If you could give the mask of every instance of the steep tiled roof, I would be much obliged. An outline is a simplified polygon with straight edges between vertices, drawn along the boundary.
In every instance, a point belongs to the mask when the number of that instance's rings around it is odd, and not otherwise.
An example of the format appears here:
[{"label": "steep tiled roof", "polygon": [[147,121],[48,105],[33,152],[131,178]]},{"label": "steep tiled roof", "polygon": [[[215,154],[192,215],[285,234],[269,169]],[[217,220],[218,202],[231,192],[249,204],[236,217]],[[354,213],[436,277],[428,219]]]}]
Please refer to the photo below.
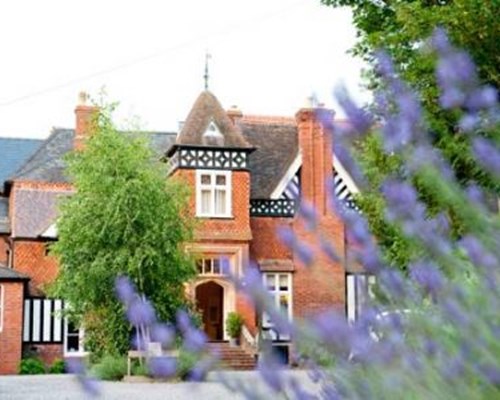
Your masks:
[{"label": "steep tiled roof", "polygon": [[58,214],[58,204],[61,197],[70,194],[71,190],[42,188],[44,189],[20,188],[16,193],[11,225],[12,231],[12,236],[16,238],[37,238],[45,231],[50,224],[54,222]]},{"label": "steep tiled roof", "polygon": [[[67,195],[72,192],[64,189],[47,189],[20,188],[16,193],[14,212],[11,224],[12,237],[37,238],[54,222],[57,216],[57,207],[60,197]],[[74,130],[57,128],[53,130],[50,136],[40,148],[15,175],[13,179],[45,182],[50,183],[61,183],[68,182],[68,178],[65,173],[65,155],[73,149]],[[176,133],[155,132],[153,133],[145,133],[154,154],[160,159],[175,140]],[[135,135],[126,131],[125,135]],[[0,233],[3,227],[0,221]]]},{"label": "steep tiled roof", "polygon": [[251,148],[251,146],[245,139],[236,125],[231,120],[215,96],[208,91],[204,91],[199,95],[190,112],[177,139],[176,144],[181,145],[191,145],[198,146],[205,145],[204,136],[211,122],[215,124],[224,139],[223,141],[210,143],[210,145],[224,147]]},{"label": "steep tiled roof", "polygon": [[0,281],[13,281],[13,280],[17,281],[27,280],[31,279],[29,277],[14,270],[10,268],[5,267],[4,265],[0,264]]},{"label": "steep tiled roof", "polygon": [[43,140],[33,139],[7,138],[0,138],[0,194],[3,190],[4,182],[14,174],[17,169],[21,167],[43,142]]},{"label": "steep tiled roof", "polygon": [[[73,149],[74,129],[69,129],[55,128],[49,137],[38,150],[14,176],[15,179],[26,180],[50,182],[68,182],[68,178],[65,174],[65,167],[64,156]],[[152,151],[161,159],[166,149],[170,147],[175,140],[176,133],[164,132],[158,132],[150,133],[146,132]],[[130,133],[124,133],[130,135]]]},{"label": "steep tiled roof", "polygon": [[259,122],[246,123],[244,117],[238,124],[245,138],[256,150],[250,154],[249,162],[251,173],[251,199],[262,199],[269,198],[272,192],[278,184],[289,167],[298,154],[298,144],[297,129],[296,125],[289,123],[284,124],[280,123],[266,124]]}]

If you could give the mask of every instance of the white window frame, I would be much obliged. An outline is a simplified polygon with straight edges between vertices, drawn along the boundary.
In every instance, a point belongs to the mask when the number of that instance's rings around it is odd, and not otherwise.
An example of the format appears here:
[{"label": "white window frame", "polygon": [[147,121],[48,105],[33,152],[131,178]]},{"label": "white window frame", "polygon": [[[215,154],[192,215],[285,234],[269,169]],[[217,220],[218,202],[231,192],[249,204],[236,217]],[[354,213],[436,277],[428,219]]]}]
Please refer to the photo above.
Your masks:
[{"label": "white window frame", "polygon": [[89,353],[85,351],[84,346],[84,329],[81,327],[78,328],[78,341],[79,345],[77,351],[68,351],[67,347],[68,343],[68,335],[69,335],[68,331],[69,323],[68,318],[64,318],[64,325],[63,348],[63,353],[65,357],[81,357],[85,356]]},{"label": "white window frame", "polygon": [[0,332],[4,331],[3,330],[4,308],[4,294],[5,288],[4,290],[4,285],[0,285]]},{"label": "white window frame", "polygon": [[[280,304],[281,296],[288,296],[288,317],[290,322],[294,321],[293,320],[293,278],[292,273],[282,272],[266,272],[262,274],[263,283],[265,287],[268,291],[272,298],[274,302],[275,307],[279,310],[281,310]],[[268,318],[265,311],[262,316],[262,328],[272,328],[273,326],[272,322],[267,321]],[[287,276],[287,290],[281,290],[279,285],[280,281],[280,276]],[[274,276],[274,290],[269,290],[267,283],[269,276]],[[289,335],[282,334],[280,340],[289,340]]]},{"label": "white window frame", "polygon": [[[231,171],[211,170],[196,170],[196,214],[198,217],[211,218],[232,218],[232,201],[231,178],[232,176]],[[216,189],[220,189],[224,188],[226,192],[225,214],[217,214],[215,211],[215,195]],[[206,190],[210,190],[211,194],[210,210],[207,214],[202,212],[202,189]],[[226,185],[216,185],[216,176],[224,176],[226,179]],[[211,175],[211,184],[202,184],[201,179],[203,175]]]},{"label": "white window frame", "polygon": [[373,288],[376,283],[376,278],[374,275],[361,273],[346,273],[346,312],[348,321],[352,322],[356,321],[369,300],[374,298]]},{"label": "white window frame", "polygon": [[[230,257],[227,255],[205,255],[201,257],[197,257],[195,262],[198,274],[198,276],[203,277],[212,276],[219,277],[223,277],[228,275],[232,269]],[[205,263],[209,263],[209,271],[205,273]],[[202,262],[202,272],[199,271],[198,263]],[[215,270],[216,262],[218,262],[218,268],[219,272],[214,272]]]}]

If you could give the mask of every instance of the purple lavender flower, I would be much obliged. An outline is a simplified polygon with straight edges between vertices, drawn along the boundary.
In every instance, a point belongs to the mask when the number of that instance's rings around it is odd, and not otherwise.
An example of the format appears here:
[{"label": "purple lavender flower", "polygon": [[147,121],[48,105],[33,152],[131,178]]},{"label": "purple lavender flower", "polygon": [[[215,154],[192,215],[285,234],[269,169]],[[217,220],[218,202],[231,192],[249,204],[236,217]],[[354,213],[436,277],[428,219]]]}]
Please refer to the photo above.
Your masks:
[{"label": "purple lavender flower", "polygon": [[184,339],[183,345],[189,352],[199,352],[205,349],[208,339],[205,333],[195,327],[192,326],[183,333]]},{"label": "purple lavender flower", "polygon": [[284,378],[283,374],[281,374],[278,362],[268,351],[263,353],[261,357],[259,357],[257,368],[262,379],[274,392],[278,393],[282,391],[284,387]]},{"label": "purple lavender flower", "polygon": [[477,128],[478,128],[481,121],[479,116],[476,114],[466,114],[460,118],[459,125],[461,131],[465,132],[469,132],[473,131]]},{"label": "purple lavender flower", "polygon": [[153,342],[157,342],[161,343],[164,347],[169,347],[173,344],[175,337],[175,333],[174,329],[170,326],[166,324],[162,323],[157,323],[152,326],[151,331],[151,339]]},{"label": "purple lavender flower", "polygon": [[454,87],[449,87],[443,91],[441,95],[439,100],[440,104],[444,109],[448,109],[457,108],[463,105],[466,98],[466,94],[461,89]]},{"label": "purple lavender flower", "polygon": [[377,62],[376,65],[376,72],[385,78],[389,78],[395,76],[395,70],[394,65],[391,58],[386,51],[376,51],[375,58]]},{"label": "purple lavender flower", "polygon": [[306,224],[306,226],[309,230],[313,231],[317,226],[318,218],[317,213],[314,207],[310,204],[304,201],[302,201],[299,208],[299,214],[302,219]]},{"label": "purple lavender flower", "polygon": [[326,344],[335,346],[335,347],[347,349],[350,347],[349,342],[350,344],[351,331],[346,319],[342,314],[329,310],[319,314],[313,318],[312,325],[321,341]]},{"label": "purple lavender flower", "polygon": [[384,269],[379,275],[382,286],[387,294],[396,299],[402,299],[405,297],[407,289],[406,286],[405,281],[402,275],[399,271],[392,269]]},{"label": "purple lavender flower", "polygon": [[476,184],[470,184],[470,185],[466,187],[465,192],[466,195],[469,200],[477,206],[481,207],[484,211],[484,206],[486,202],[485,196],[483,190]]},{"label": "purple lavender flower", "polygon": [[482,374],[488,383],[492,385],[499,386],[500,384],[500,369],[497,364],[496,366],[490,363],[488,364],[481,364],[478,368],[478,369]]},{"label": "purple lavender flower", "polygon": [[468,109],[472,111],[477,111],[494,107],[497,104],[498,92],[494,87],[488,85],[479,88],[473,91],[468,97],[465,104]]},{"label": "purple lavender flower", "polygon": [[360,245],[366,245],[373,240],[371,233],[369,229],[367,221],[361,216],[356,212],[352,211],[344,213],[344,220],[348,234],[354,239],[354,242]]},{"label": "purple lavender flower", "polygon": [[148,365],[149,370],[154,377],[159,378],[167,378],[175,376],[177,367],[177,361],[175,357],[162,356],[158,357],[153,357],[149,358]]},{"label": "purple lavender flower", "polygon": [[436,71],[438,82],[443,90],[455,87],[471,87],[476,86],[477,82],[476,68],[471,58],[467,53],[460,51],[455,51],[447,54],[439,60]]},{"label": "purple lavender flower", "polygon": [[445,317],[449,318],[455,324],[459,326],[464,328],[469,325],[469,318],[466,312],[460,305],[457,301],[449,298],[446,298],[442,303],[442,310],[444,313]]},{"label": "purple lavender flower", "polygon": [[304,243],[298,245],[294,248],[295,254],[296,254],[298,259],[306,266],[311,266],[313,263],[315,258],[314,251],[311,249],[312,248]]},{"label": "purple lavender flower", "polygon": [[452,47],[445,29],[439,27],[435,29],[431,38],[431,44],[435,50],[444,55],[452,50]]},{"label": "purple lavender flower", "polygon": [[205,380],[207,374],[212,368],[214,364],[214,358],[209,357],[205,357],[200,359],[189,372],[188,377],[189,381],[200,382]]},{"label": "purple lavender flower", "polygon": [[307,391],[303,388],[301,384],[297,379],[292,377],[289,382],[289,385],[294,395],[294,398],[298,400],[314,400],[318,399],[318,397]]},{"label": "purple lavender flower", "polygon": [[127,311],[127,317],[131,324],[135,326],[147,326],[155,322],[156,320],[155,310],[149,301],[145,299],[137,298],[129,304]]},{"label": "purple lavender flower", "polygon": [[322,236],[320,236],[320,246],[322,251],[327,255],[329,259],[335,262],[339,262],[341,260],[339,255],[338,255],[336,250],[330,241],[328,240]]},{"label": "purple lavender flower", "polygon": [[428,292],[434,296],[438,293],[438,292],[443,286],[445,281],[444,277],[440,271],[438,267],[431,262],[427,261],[419,261],[410,265],[410,274],[413,279],[422,287]]},{"label": "purple lavender flower", "polygon": [[336,97],[339,103],[346,114],[349,120],[351,128],[350,133],[355,135],[359,137],[365,134],[368,130],[372,128],[374,121],[373,116],[367,111],[363,109],[358,107],[346,93],[345,89],[340,89],[336,91],[337,96]]},{"label": "purple lavender flower", "polygon": [[91,377],[87,376],[85,366],[81,359],[73,357],[65,360],[65,371],[71,374],[75,374],[77,378],[85,393],[93,397],[98,397],[101,393],[101,389],[97,380]]},{"label": "purple lavender flower", "polygon": [[294,233],[292,228],[287,226],[282,226],[278,228],[277,232],[278,236],[283,243],[284,244],[291,249],[295,247],[297,243],[297,239],[295,233]]},{"label": "purple lavender flower", "polygon": [[474,139],[472,144],[473,152],[478,162],[486,169],[497,176],[500,176],[500,151],[491,141],[484,138],[478,137]]},{"label": "purple lavender flower", "polygon": [[137,293],[135,288],[133,284],[128,277],[124,276],[118,276],[115,281],[115,289],[118,297],[121,302],[126,305],[131,302],[137,297]]},{"label": "purple lavender flower", "polygon": [[191,319],[189,315],[185,310],[182,309],[177,311],[176,316],[176,320],[178,329],[182,332],[186,332],[190,330],[192,326]]}]

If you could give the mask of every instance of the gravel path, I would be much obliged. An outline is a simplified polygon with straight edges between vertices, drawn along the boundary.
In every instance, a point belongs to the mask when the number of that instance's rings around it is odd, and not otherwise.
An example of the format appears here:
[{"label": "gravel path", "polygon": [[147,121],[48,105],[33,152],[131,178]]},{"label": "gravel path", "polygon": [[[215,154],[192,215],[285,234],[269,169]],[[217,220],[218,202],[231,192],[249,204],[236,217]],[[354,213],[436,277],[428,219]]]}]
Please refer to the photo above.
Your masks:
[{"label": "gravel path", "polygon": [[[241,394],[232,392],[219,382],[220,377],[213,373],[208,376],[207,382],[197,383],[184,382],[168,383],[136,383],[114,382],[100,382],[101,399],[118,399],[122,400],[133,399],[149,400],[162,399],[216,400],[233,399],[237,400],[246,398]],[[84,394],[80,385],[73,376],[65,375],[34,375],[30,376],[0,376],[0,400],[39,400],[86,399],[90,397]],[[279,399],[275,393],[264,384],[255,371],[245,372],[224,372],[222,378],[227,379],[233,382],[239,381],[253,394],[259,394],[261,398]],[[305,371],[286,371],[287,378],[293,378],[312,389],[315,389],[308,379]]]}]

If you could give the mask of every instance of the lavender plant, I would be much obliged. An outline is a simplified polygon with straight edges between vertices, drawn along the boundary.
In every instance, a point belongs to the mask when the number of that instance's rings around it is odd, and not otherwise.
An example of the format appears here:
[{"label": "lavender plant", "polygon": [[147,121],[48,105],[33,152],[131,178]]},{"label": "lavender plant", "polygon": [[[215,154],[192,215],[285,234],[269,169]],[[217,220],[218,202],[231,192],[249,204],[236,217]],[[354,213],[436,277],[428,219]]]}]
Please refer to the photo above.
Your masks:
[{"label": "lavender plant", "polygon": [[[289,330],[298,349],[298,357],[309,370],[315,389],[307,390],[286,373],[277,373],[271,359],[264,356],[259,366],[263,378],[272,393],[295,398],[350,399],[384,398],[407,399],[449,398],[486,399],[500,397],[500,316],[498,312],[500,301],[499,279],[500,275],[500,220],[497,209],[487,198],[498,200],[498,192],[485,193],[473,185],[464,189],[454,175],[452,167],[432,144],[418,98],[400,79],[390,59],[382,52],[377,57],[382,90],[375,96],[376,115],[358,107],[344,93],[340,99],[352,126],[334,137],[337,153],[351,170],[361,174],[355,160],[354,143],[367,135],[375,123],[386,156],[401,159],[400,174],[388,177],[379,187],[386,205],[385,220],[397,228],[414,249],[405,273],[388,266],[363,215],[334,200],[332,206],[346,225],[349,235],[355,242],[354,259],[377,278],[374,297],[365,305],[356,321],[350,322],[343,316],[330,309],[300,325],[288,326],[278,317],[275,324]],[[498,93],[492,86],[480,86],[473,62],[468,55],[452,46],[443,31],[437,29],[430,42],[430,50],[436,52],[439,57],[436,74],[441,93],[441,107],[462,114],[458,128],[472,142],[472,153],[493,181],[500,182],[499,118]],[[307,266],[313,254],[288,230],[280,233],[283,241],[294,249]],[[416,180],[441,202],[443,212],[431,211],[414,186]],[[451,233],[452,218],[459,218],[466,232],[459,237]],[[303,208],[299,214],[312,228],[315,224],[315,213]],[[336,251],[318,238],[325,252],[335,261],[338,257]],[[247,285],[242,287],[252,298],[263,290]]]},{"label": "lavender plant", "polygon": [[[355,321],[348,321],[343,315],[331,310],[293,324],[272,305],[257,268],[248,265],[244,277],[232,277],[257,309],[266,311],[278,330],[288,333],[295,344],[297,361],[308,371],[308,382],[301,380],[281,369],[269,348],[263,348],[258,363],[259,373],[268,390],[261,393],[249,382],[220,379],[229,389],[240,392],[248,398],[344,399],[487,399],[500,398],[500,255],[500,216],[487,201],[489,195],[473,185],[463,189],[442,156],[431,144],[418,99],[399,78],[389,58],[381,52],[378,56],[378,71],[384,84],[374,99],[381,118],[359,108],[345,95],[341,100],[352,127],[334,137],[342,161],[363,178],[352,153],[352,141],[361,139],[376,123],[386,154],[402,159],[403,174],[387,178],[380,188],[386,207],[386,217],[416,249],[405,273],[388,266],[362,214],[346,207],[334,199],[331,206],[346,225],[349,235],[356,243],[353,253],[354,260],[376,278],[373,297],[366,303]],[[437,30],[429,45],[438,55],[437,80],[441,88],[441,107],[463,113],[459,127],[463,135],[470,135],[473,155],[494,181],[500,182],[499,115],[498,94],[493,87],[480,87],[471,58],[451,45],[443,31]],[[187,313],[179,311],[175,327],[158,321],[151,305],[124,276],[116,281],[117,295],[126,307],[128,321],[136,327],[138,348],[142,348],[150,341],[160,342],[165,347],[173,346],[176,334],[182,337],[183,347],[194,354],[198,361],[190,375],[198,381],[214,364],[214,359],[205,349],[206,336],[194,326]],[[417,175],[438,198],[449,212],[431,213],[412,184]],[[309,266],[315,255],[288,230],[278,232],[285,243],[294,249],[304,263]],[[174,375],[177,367],[175,359],[158,357],[150,360],[148,365],[153,376],[166,377]],[[298,214],[312,230],[317,225],[315,211],[303,205]],[[459,238],[451,234],[450,218],[460,218],[467,232]],[[341,259],[333,245],[318,237],[322,250],[334,261]],[[83,383],[89,383],[81,369],[75,369]]]}]

